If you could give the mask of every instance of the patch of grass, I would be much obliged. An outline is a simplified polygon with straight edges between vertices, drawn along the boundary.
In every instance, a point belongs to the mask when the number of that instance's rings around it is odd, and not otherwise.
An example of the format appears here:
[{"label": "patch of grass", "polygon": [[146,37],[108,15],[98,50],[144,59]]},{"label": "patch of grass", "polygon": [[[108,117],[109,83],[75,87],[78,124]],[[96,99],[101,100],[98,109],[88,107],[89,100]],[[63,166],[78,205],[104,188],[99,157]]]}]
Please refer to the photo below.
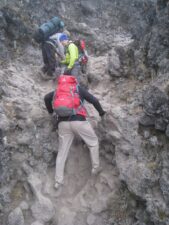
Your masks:
[{"label": "patch of grass", "polygon": [[14,187],[11,193],[11,197],[12,201],[20,202],[23,198],[24,196],[25,191],[23,186],[19,181]]},{"label": "patch of grass", "polygon": [[158,168],[158,166],[156,162],[149,162],[148,164],[147,162],[147,167],[151,170],[153,171],[154,170]]},{"label": "patch of grass", "polygon": [[163,209],[158,209],[158,215],[160,219],[161,220],[165,220],[167,216],[165,211],[161,210]]}]

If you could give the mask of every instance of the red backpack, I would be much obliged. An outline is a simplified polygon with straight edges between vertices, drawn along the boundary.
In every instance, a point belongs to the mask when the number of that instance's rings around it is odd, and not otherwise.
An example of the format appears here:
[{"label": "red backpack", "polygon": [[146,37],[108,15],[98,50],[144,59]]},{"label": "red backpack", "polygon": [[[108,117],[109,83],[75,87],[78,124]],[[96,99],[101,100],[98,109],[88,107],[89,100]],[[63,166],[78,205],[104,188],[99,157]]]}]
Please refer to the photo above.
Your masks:
[{"label": "red backpack", "polygon": [[58,80],[58,85],[54,95],[53,102],[53,108],[56,114],[57,115],[61,117],[68,117],[74,115],[81,115],[86,116],[86,110],[80,98],[78,91],[78,84],[77,80],[74,76],[60,75],[59,79]]},{"label": "red backpack", "polygon": [[83,65],[87,64],[88,60],[88,54],[86,48],[86,44],[84,39],[76,39],[74,42],[74,44],[78,47],[79,53],[79,61],[81,65]]}]

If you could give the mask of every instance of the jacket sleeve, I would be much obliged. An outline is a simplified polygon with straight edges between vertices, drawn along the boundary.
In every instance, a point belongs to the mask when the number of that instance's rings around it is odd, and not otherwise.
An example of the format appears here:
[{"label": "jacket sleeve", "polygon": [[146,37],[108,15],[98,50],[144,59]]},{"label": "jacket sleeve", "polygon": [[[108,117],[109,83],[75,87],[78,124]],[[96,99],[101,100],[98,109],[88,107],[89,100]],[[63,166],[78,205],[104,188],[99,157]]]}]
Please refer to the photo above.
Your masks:
[{"label": "jacket sleeve", "polygon": [[57,40],[58,50],[59,50],[59,54],[63,60],[64,61],[65,60],[64,47],[59,40]]},{"label": "jacket sleeve", "polygon": [[75,46],[72,42],[68,47],[68,51],[70,56],[70,61],[69,62],[68,69],[72,69],[72,67],[73,67],[75,62],[78,58],[78,50],[76,46],[76,44]]},{"label": "jacket sleeve", "polygon": [[100,116],[104,113],[104,111],[100,103],[96,97],[95,97],[91,94],[85,89],[83,87],[79,86],[79,93],[82,100],[85,100],[93,105],[98,112]]}]

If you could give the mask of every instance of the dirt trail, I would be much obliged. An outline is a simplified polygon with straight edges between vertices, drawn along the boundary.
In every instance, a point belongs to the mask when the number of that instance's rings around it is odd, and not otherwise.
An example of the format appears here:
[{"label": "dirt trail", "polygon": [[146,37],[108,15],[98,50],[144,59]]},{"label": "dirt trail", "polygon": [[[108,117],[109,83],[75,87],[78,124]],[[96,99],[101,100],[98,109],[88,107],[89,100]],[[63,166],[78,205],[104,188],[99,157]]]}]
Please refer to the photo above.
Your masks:
[{"label": "dirt trail", "polygon": [[[108,216],[105,212],[109,207],[109,203],[110,199],[115,198],[120,186],[117,169],[112,165],[102,156],[100,156],[101,164],[103,170],[99,175],[95,177],[91,175],[91,165],[89,152],[87,147],[79,140],[75,141],[71,147],[67,162],[66,164],[64,184],[59,191],[54,190],[54,179],[55,167],[48,169],[46,186],[44,188],[44,194],[47,194],[55,206],[56,212],[56,216],[58,219],[58,225],[90,224],[97,225],[109,224],[109,220]],[[108,85],[108,80],[90,91],[99,99],[106,111],[110,111],[113,104],[117,110],[126,105],[127,104],[117,98],[116,87],[112,88],[112,84]],[[87,107],[89,115],[89,119],[97,132],[97,124],[100,119],[97,112],[95,110],[91,105],[87,104]],[[51,81],[43,82],[45,81],[40,81],[38,85],[43,89],[44,94],[51,90],[55,84]]]}]

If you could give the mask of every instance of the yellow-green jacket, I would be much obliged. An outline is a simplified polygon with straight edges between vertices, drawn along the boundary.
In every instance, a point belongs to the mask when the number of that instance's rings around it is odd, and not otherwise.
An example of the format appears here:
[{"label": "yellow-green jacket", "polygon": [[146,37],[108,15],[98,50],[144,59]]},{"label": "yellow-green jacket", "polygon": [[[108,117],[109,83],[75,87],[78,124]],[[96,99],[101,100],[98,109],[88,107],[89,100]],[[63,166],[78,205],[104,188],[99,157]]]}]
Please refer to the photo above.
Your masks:
[{"label": "yellow-green jacket", "polygon": [[65,60],[62,60],[61,63],[68,65],[67,67],[68,69],[72,69],[75,63],[78,59],[79,58],[79,54],[77,46],[73,43],[70,43],[67,48],[66,51],[66,53]]}]

